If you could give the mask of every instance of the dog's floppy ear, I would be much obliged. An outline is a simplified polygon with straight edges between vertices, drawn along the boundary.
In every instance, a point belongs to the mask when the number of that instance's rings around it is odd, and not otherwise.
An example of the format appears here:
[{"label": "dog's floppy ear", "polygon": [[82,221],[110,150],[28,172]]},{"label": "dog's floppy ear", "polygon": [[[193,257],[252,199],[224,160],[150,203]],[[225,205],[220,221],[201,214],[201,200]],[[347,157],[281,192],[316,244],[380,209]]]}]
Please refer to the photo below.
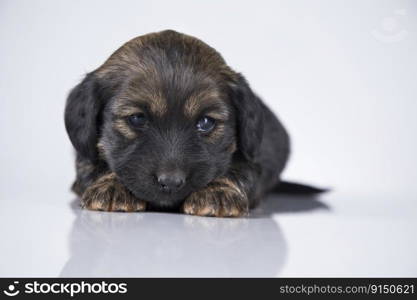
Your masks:
[{"label": "dog's floppy ear", "polygon": [[93,73],[88,73],[83,81],[73,88],[68,97],[65,110],[65,126],[72,144],[80,155],[94,162],[98,158],[97,146],[100,114],[103,107],[103,102],[100,98],[98,82]]},{"label": "dog's floppy ear", "polygon": [[249,85],[243,76],[238,75],[238,80],[232,84],[232,100],[237,113],[238,148],[248,161],[254,161],[257,155],[262,141],[264,120],[263,117],[263,111],[261,102],[251,89]]}]

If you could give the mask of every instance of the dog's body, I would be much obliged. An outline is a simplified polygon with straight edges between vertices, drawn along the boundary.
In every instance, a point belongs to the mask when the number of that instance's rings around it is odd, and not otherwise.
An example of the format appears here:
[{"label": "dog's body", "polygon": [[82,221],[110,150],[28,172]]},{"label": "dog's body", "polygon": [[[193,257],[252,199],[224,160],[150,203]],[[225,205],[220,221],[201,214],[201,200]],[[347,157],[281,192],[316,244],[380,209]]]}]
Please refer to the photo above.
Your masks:
[{"label": "dog's body", "polygon": [[217,52],[199,40],[173,31],[164,31],[135,38],[121,47],[98,69],[88,74],[82,82],[72,90],[68,98],[65,116],[66,128],[77,153],[77,179],[72,188],[81,198],[83,207],[95,210],[118,211],[141,211],[147,207],[159,209],[181,209],[184,213],[208,216],[241,216],[247,214],[249,208],[255,206],[266,193],[280,185],[280,175],[286,164],[289,153],[289,138],[281,123],[253,92],[243,77],[229,68]]}]

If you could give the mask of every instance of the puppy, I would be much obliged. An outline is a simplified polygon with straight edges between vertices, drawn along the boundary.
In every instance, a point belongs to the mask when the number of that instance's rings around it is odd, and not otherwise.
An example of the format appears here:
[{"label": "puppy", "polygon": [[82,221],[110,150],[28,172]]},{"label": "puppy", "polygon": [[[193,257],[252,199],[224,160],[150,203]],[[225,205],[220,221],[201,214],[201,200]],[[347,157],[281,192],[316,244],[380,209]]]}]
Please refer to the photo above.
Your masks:
[{"label": "puppy", "polygon": [[223,217],[237,217],[247,215],[250,208],[255,206],[265,194],[280,185],[280,175],[286,164],[289,153],[289,137],[281,123],[254,93],[243,76],[231,69],[217,51],[198,39],[170,30],[137,37],[123,45],[100,67],[87,75],[69,94],[65,111],[65,124],[70,139],[76,151],[76,179],[72,189],[81,199],[81,207],[92,210],[132,212],[148,209],[167,210],[179,209],[186,214]]}]

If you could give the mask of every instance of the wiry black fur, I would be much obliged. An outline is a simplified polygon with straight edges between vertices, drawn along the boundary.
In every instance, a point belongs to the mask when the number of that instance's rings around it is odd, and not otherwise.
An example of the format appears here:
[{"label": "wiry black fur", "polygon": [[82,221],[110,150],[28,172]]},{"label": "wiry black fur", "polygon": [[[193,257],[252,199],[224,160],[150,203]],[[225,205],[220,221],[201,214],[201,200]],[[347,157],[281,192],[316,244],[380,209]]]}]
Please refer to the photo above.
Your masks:
[{"label": "wiry black fur", "polygon": [[[248,207],[252,207],[269,191],[279,185],[280,175],[286,164],[290,150],[288,134],[275,116],[253,92],[243,76],[231,70],[216,51],[198,40],[172,31],[165,31],[139,38],[139,42],[133,40],[118,50],[102,67],[88,74],[83,81],[72,90],[68,98],[65,114],[65,122],[69,137],[77,152],[77,178],[72,189],[82,197],[87,189],[93,187],[96,181],[105,174],[114,173],[116,180],[120,181],[137,201],[143,201],[157,208],[179,208],[191,194],[204,189],[212,191],[215,200],[207,198],[185,210],[205,215],[237,216],[246,213]],[[194,125],[197,119],[184,115],[184,103],[193,93],[210,89],[218,91],[229,114],[227,120],[222,121],[224,130],[214,142],[196,132]],[[159,116],[152,115],[149,105],[140,106],[149,118],[146,128],[134,129],[135,138],[128,138],[114,127],[114,123],[121,118],[114,113],[121,98],[134,100],[136,96],[132,91],[138,89],[157,90],[165,98],[167,111]],[[186,186],[174,193],[162,193],[154,175],[161,170],[181,169],[186,175]],[[201,206],[214,207],[214,213],[201,213]],[[228,189],[230,193],[235,190],[230,181],[242,194],[221,194]],[[135,69],[135,63],[147,66]],[[93,199],[83,199],[85,206]],[[220,177],[223,181],[215,183]],[[107,188],[112,189],[111,183]]]}]

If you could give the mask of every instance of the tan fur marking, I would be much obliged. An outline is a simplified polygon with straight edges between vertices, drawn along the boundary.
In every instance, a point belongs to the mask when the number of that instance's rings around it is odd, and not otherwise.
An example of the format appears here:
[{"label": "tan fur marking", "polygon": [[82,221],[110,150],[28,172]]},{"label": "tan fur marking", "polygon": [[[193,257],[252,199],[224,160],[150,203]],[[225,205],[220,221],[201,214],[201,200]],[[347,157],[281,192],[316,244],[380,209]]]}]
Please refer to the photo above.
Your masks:
[{"label": "tan fur marking", "polygon": [[225,106],[221,111],[211,111],[207,113],[207,117],[208,116],[216,120],[221,120],[225,121],[227,120],[229,116],[229,112]]},{"label": "tan fur marking", "polygon": [[150,95],[150,101],[148,101],[151,109],[152,113],[158,116],[160,116],[164,115],[167,111],[167,104],[164,98],[160,93],[161,92],[155,92],[151,94]]},{"label": "tan fur marking", "polygon": [[113,124],[114,128],[118,131],[123,135],[129,139],[133,139],[137,137],[136,133],[134,132],[124,120],[120,119],[119,120],[115,120]]},{"label": "tan fur marking", "polygon": [[165,99],[161,93],[160,89],[156,87],[148,86],[144,85],[140,85],[140,83],[133,83],[127,90],[125,95],[118,99],[119,104],[115,108],[116,114],[124,115],[124,116],[136,113],[141,112],[140,108],[136,107],[132,107],[132,105],[126,104],[131,101],[148,107],[153,114],[157,116],[161,116],[166,113],[167,109],[167,104]]},{"label": "tan fur marking", "polygon": [[[199,111],[202,105],[206,106],[211,103],[215,104],[219,104],[225,106],[217,90],[206,89],[194,94],[188,98],[184,106],[184,114],[191,118],[195,116]],[[220,119],[224,119],[223,114],[219,112],[217,113],[213,112],[212,114]],[[226,116],[227,118],[227,110],[224,108]]]},{"label": "tan fur marking", "polygon": [[248,213],[248,200],[246,194],[231,180],[225,177],[216,180],[205,188],[199,191],[192,193],[185,201],[182,208],[184,213],[189,214],[203,216],[230,217],[237,217],[245,215]]},{"label": "tan fur marking", "polygon": [[239,193],[243,195],[243,193],[235,182],[230,179],[226,177],[223,177],[216,179],[215,182],[226,185],[228,187],[234,189]]},{"label": "tan fur marking", "polygon": [[114,110],[115,110],[115,114],[120,117],[127,117],[135,114],[142,113],[144,112],[138,107],[131,106],[127,105],[117,105]]},{"label": "tan fur marking", "polygon": [[104,175],[95,181],[92,185],[87,188],[82,197],[82,207],[90,210],[113,211],[120,211],[124,212],[141,211],[145,210],[146,206],[145,202],[135,198],[118,180],[114,173],[109,173]]}]

